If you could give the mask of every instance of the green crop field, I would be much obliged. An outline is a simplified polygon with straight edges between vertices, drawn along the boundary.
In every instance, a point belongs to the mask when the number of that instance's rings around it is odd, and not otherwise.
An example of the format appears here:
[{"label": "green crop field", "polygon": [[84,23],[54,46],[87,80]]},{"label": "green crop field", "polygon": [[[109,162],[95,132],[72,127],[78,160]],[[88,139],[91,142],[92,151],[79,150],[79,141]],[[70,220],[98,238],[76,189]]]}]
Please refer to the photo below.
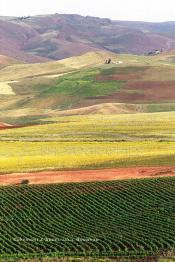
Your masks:
[{"label": "green crop field", "polygon": [[84,183],[56,185],[22,186],[4,187],[0,187],[0,221],[1,225],[0,230],[0,247],[1,251],[0,260],[5,259],[29,258],[49,256],[57,257],[66,256],[106,256],[110,257],[123,256],[141,256],[156,255],[173,250],[175,246],[175,218],[174,214],[175,210],[174,200],[175,194],[175,178],[161,178],[157,179],[148,179],[113,182]]},{"label": "green crop field", "polygon": [[46,94],[61,94],[73,96],[87,97],[100,96],[111,94],[113,92],[117,91],[122,85],[122,81],[96,81],[95,77],[99,74],[101,70],[97,68],[93,69],[83,70],[77,73],[70,74],[66,76],[63,76],[58,79],[56,84],[52,87],[45,91]]}]

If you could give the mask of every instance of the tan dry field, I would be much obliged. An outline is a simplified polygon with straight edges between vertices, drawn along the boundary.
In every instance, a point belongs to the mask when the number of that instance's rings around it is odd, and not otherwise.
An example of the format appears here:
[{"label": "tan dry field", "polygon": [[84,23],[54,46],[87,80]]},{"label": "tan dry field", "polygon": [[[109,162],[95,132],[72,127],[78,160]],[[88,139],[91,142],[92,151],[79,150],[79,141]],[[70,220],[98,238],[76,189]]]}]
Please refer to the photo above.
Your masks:
[{"label": "tan dry field", "polygon": [[[138,111],[138,106],[133,104],[117,103],[101,103],[103,104],[98,104],[90,106],[77,108],[68,110],[56,111],[55,115],[65,116],[78,115],[82,115],[99,114],[107,115],[112,114],[116,114],[133,113],[137,113]],[[53,116],[54,114],[52,111],[51,115]],[[143,110],[144,109],[144,105],[142,105]]]},{"label": "tan dry field", "polygon": [[0,95],[15,95],[15,93],[9,83],[11,82],[0,82]]},{"label": "tan dry field", "polygon": [[175,176],[175,166],[161,166],[159,167],[140,167],[124,168],[108,169],[94,170],[60,171],[48,171],[28,173],[16,173],[12,174],[0,175],[0,185],[3,186],[20,184],[24,180],[28,180],[30,184],[44,184],[65,183],[82,182],[105,181],[123,180],[132,179],[155,178],[162,177]]}]

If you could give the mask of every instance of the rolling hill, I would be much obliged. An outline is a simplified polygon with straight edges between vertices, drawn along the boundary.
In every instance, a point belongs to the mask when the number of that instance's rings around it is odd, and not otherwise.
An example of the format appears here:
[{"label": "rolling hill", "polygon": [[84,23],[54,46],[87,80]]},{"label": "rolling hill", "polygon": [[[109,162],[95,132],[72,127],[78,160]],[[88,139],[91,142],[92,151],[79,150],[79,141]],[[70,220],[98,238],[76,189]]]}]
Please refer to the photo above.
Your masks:
[{"label": "rolling hill", "polygon": [[[95,52],[89,52],[83,55],[69,58],[62,60],[31,64],[21,63],[16,64],[16,60],[10,60],[6,58],[12,64],[4,66],[0,69],[0,121],[13,124],[24,123],[34,123],[40,118],[59,115],[92,114],[108,114],[125,113],[152,112],[175,111],[175,94],[174,89],[175,81],[174,52],[166,53],[153,57],[121,54],[117,54],[106,51],[97,51]],[[109,57],[113,60],[111,65],[105,65],[105,60]]]},{"label": "rolling hill", "polygon": [[0,33],[1,37],[0,42],[0,54],[6,55],[28,63],[37,62],[42,62],[52,60],[56,60],[79,55],[92,51],[106,50],[118,53],[124,53],[143,54],[153,50],[154,49],[162,49],[166,51],[175,48],[175,22],[155,23],[120,21],[113,21],[108,19],[93,17],[84,17],[79,15],[59,14],[55,14],[51,15],[43,15],[30,17],[0,17]]},{"label": "rolling hill", "polygon": [[77,56],[61,60],[42,63],[26,64],[27,63],[11,65],[1,70],[0,71],[0,81],[11,81],[29,78],[40,77],[44,76],[49,78],[49,77],[53,78],[58,76],[64,73],[69,73],[82,68],[94,67],[95,66],[104,64],[106,57],[110,57],[115,60],[117,57],[114,53],[106,51],[105,52],[99,51],[95,52],[89,52],[80,56]]},{"label": "rolling hill", "polygon": [[2,68],[9,65],[16,64],[20,64],[20,61],[11,57],[6,56],[2,55],[0,55],[0,68]]}]

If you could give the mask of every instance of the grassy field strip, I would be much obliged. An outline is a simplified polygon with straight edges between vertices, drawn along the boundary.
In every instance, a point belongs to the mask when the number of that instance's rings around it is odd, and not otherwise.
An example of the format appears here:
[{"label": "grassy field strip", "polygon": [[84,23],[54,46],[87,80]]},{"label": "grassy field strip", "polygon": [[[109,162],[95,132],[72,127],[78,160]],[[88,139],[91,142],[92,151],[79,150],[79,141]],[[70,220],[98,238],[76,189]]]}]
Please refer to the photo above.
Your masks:
[{"label": "grassy field strip", "polygon": [[98,115],[72,116],[48,118],[45,120],[52,123],[48,124],[34,126],[17,129],[1,131],[0,134],[0,141],[11,141],[59,141],[89,141],[143,141],[147,140],[166,141],[175,141],[175,112],[167,112],[165,113],[156,113],[116,115]]},{"label": "grassy field strip", "polygon": [[42,170],[51,170],[58,169],[56,170],[72,169],[105,168],[105,167],[110,168],[116,167],[160,165],[173,165],[175,157],[175,142],[117,142],[110,143],[104,142],[60,142],[39,142],[35,143],[31,142],[0,142],[0,173],[13,172],[20,172]]}]

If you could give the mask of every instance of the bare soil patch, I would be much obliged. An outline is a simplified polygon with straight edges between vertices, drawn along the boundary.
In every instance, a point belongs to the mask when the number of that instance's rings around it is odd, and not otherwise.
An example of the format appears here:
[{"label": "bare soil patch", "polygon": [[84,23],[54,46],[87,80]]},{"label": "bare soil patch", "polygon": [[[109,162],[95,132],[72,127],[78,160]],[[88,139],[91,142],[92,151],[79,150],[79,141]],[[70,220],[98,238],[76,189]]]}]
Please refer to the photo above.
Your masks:
[{"label": "bare soil patch", "polygon": [[0,130],[2,129],[6,129],[13,128],[15,127],[9,124],[0,122]]},{"label": "bare soil patch", "polygon": [[163,166],[159,167],[144,167],[120,168],[112,169],[92,170],[88,170],[66,171],[47,171],[28,173],[19,173],[0,175],[0,185],[6,186],[9,185],[21,184],[23,180],[28,180],[29,184],[42,184],[59,183],[82,182],[105,181],[119,180],[130,179],[153,178],[171,176],[175,176],[175,166]]},{"label": "bare soil patch", "polygon": [[135,80],[140,79],[142,78],[142,74],[140,73],[129,73],[127,74],[120,74],[104,75],[100,75],[96,77],[96,80],[99,81],[124,81]]},{"label": "bare soil patch", "polygon": [[125,89],[132,90],[141,90],[143,91],[142,98],[144,100],[152,100],[156,101],[169,100],[174,100],[175,98],[175,81],[140,81],[136,82],[132,82],[128,83],[125,87]]}]

